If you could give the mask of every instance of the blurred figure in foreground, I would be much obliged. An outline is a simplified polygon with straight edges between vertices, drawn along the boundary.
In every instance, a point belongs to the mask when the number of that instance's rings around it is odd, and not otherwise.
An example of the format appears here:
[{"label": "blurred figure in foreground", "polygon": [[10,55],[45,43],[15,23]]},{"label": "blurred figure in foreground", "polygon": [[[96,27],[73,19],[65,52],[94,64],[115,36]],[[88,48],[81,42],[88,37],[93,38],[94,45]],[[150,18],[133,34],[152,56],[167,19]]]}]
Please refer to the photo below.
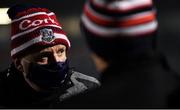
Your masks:
[{"label": "blurred figure in foreground", "polygon": [[68,108],[167,108],[167,97],[171,92],[177,88],[179,84],[179,80],[174,76],[175,73],[171,71],[166,62],[164,56],[159,53],[156,48],[157,36],[158,23],[156,19],[156,11],[153,5],[152,0],[88,0],[85,5],[82,16],[81,21],[81,28],[82,32],[86,38],[87,42],[89,46],[92,51],[92,57],[96,65],[97,69],[101,73],[102,77],[101,82],[102,86],[98,90],[76,96],[70,99],[65,101],[61,104],[57,107]]},{"label": "blurred figure in foreground", "polygon": [[69,67],[69,62],[67,54],[70,47],[70,42],[67,37],[61,26],[56,18],[55,14],[47,9],[32,5],[26,4],[21,4],[11,7],[8,11],[8,15],[12,20],[11,27],[12,25],[11,48],[11,54],[13,62],[9,68],[3,72],[0,73],[0,105],[6,108],[49,108],[53,107],[53,103],[61,102],[65,99],[77,94],[95,88],[99,86],[99,82],[94,78],[81,73],[75,71]]}]

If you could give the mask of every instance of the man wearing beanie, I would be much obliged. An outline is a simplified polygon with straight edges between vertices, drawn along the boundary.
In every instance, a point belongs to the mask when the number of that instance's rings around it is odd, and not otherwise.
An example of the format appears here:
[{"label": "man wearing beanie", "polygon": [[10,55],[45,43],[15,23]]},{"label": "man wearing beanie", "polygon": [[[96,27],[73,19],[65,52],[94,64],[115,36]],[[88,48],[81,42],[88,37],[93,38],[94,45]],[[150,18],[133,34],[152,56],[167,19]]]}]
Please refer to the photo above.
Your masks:
[{"label": "man wearing beanie", "polygon": [[65,99],[82,92],[95,88],[99,86],[99,82],[94,78],[81,73],[75,71],[69,67],[69,63],[67,53],[70,47],[70,42],[67,37],[65,33],[62,29],[61,25],[56,18],[55,14],[47,9],[32,5],[26,4],[20,4],[12,7],[8,10],[8,14],[12,21],[11,25],[12,29],[11,40],[11,54],[13,62],[8,69],[0,73],[0,105],[6,108],[46,108],[53,107],[53,103],[59,103]]},{"label": "man wearing beanie", "polygon": [[92,57],[96,65],[97,69],[101,73],[102,77],[101,82],[101,87],[97,90],[87,93],[76,96],[63,102],[59,106],[63,108],[131,108],[166,108],[168,100],[167,99],[170,94],[180,85],[179,80],[175,76],[175,75],[168,66],[165,59],[156,49],[156,41],[158,24],[156,18],[156,11],[153,6],[152,0],[88,0],[85,4],[81,20],[81,28],[82,32],[86,38],[88,44],[92,52]]}]

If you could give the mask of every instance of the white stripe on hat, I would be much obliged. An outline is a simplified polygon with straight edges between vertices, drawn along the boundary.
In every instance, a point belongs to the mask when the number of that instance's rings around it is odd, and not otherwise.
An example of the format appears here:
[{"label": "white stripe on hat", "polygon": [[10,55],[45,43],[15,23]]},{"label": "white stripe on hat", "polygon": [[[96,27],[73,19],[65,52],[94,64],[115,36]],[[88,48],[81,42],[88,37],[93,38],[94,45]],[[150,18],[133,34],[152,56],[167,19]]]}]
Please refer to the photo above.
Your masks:
[{"label": "white stripe on hat", "polygon": [[87,5],[87,8],[89,12],[90,13],[95,16],[102,19],[109,21],[111,21],[115,19],[119,21],[124,20],[126,21],[130,19],[137,18],[141,18],[145,16],[151,15],[152,13],[156,13],[156,10],[154,9],[152,10],[139,13],[132,14],[127,16],[121,17],[111,17],[107,15],[98,13],[91,8],[89,2]]},{"label": "white stripe on hat", "polygon": [[113,17],[107,16],[104,14],[97,13],[97,12],[92,9],[89,2],[86,3],[88,4],[86,4],[88,12],[99,18],[103,18],[104,19],[109,20],[113,19]]},{"label": "white stripe on hat", "polygon": [[92,22],[84,15],[82,15],[82,21],[86,28],[91,31],[95,33],[105,37],[117,35],[122,35],[133,36],[137,36],[137,35],[145,33],[150,32],[157,29],[158,24],[156,20],[155,20],[151,22],[146,23],[134,26],[124,27],[108,28],[97,25]]},{"label": "white stripe on hat", "polygon": [[50,16],[55,15],[55,13],[51,12],[46,15]]},{"label": "white stripe on hat", "polygon": [[145,5],[149,5],[152,4],[152,0],[115,0],[112,2],[108,4],[110,5],[107,5],[105,1],[107,0],[92,0],[94,4],[105,7],[106,5],[108,9],[112,9],[113,11],[113,9],[118,10],[116,9],[123,11],[124,11],[134,8]]},{"label": "white stripe on hat", "polygon": [[[23,44],[18,47],[17,47],[12,50],[11,51],[11,56],[12,56],[21,51],[27,48],[28,47],[29,47],[34,44],[41,42],[42,42],[42,38],[41,40],[42,36],[42,35],[39,36]],[[57,33],[54,33],[55,39],[63,39],[67,41],[69,48],[71,46],[70,43],[71,42],[67,39],[66,35]]]},{"label": "white stripe on hat", "polygon": [[39,12],[31,14],[18,18],[18,19],[11,20],[13,21],[10,23],[13,23],[21,20],[24,19],[35,16],[40,15],[49,15],[47,16],[56,15],[52,12],[50,13],[42,12]]},{"label": "white stripe on hat", "polygon": [[36,27],[23,32],[16,34],[11,37],[11,41],[12,40],[16,38],[25,34],[27,34],[39,28],[47,26],[54,27],[62,29],[62,27],[55,25],[41,25]]}]

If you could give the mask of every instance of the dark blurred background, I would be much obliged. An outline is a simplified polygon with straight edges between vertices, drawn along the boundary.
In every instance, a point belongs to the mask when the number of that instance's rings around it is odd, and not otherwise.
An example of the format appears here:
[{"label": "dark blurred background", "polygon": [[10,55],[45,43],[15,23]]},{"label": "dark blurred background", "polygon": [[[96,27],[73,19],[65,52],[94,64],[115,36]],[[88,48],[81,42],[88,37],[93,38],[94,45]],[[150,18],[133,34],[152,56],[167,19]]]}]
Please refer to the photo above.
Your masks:
[{"label": "dark blurred background", "polygon": [[[69,56],[71,60],[70,64],[75,67],[78,71],[92,75],[98,76],[94,73],[97,73],[95,66],[91,58],[90,57],[90,51],[87,46],[85,40],[81,34],[79,28],[79,21],[82,11],[85,0],[30,0],[26,1],[22,0],[0,0],[0,8],[4,8],[9,7],[17,3],[23,2],[27,3],[31,3],[43,6],[48,8],[56,13],[58,19],[62,25],[63,29],[67,32],[69,38],[72,44],[72,48],[70,49]],[[158,44],[159,43],[158,49],[164,53],[167,57],[170,65],[179,75],[180,73],[180,21],[179,23],[180,17],[180,6],[179,8],[180,1],[178,0],[154,0],[154,3],[157,9],[158,14],[159,28]],[[11,61],[10,54],[10,26],[9,24],[7,25],[0,25],[0,70],[6,69],[5,68],[9,65]]]}]

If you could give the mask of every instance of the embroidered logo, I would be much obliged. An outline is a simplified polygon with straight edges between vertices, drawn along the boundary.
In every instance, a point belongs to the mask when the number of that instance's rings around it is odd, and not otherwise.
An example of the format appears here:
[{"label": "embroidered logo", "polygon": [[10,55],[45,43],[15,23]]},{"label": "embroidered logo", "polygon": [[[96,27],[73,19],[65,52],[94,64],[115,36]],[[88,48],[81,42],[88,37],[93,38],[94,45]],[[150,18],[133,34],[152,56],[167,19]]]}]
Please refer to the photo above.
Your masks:
[{"label": "embroidered logo", "polygon": [[49,29],[45,28],[45,29],[40,30],[40,32],[42,36],[42,41],[47,42],[45,43],[50,43],[55,40],[55,37],[52,29]]}]

